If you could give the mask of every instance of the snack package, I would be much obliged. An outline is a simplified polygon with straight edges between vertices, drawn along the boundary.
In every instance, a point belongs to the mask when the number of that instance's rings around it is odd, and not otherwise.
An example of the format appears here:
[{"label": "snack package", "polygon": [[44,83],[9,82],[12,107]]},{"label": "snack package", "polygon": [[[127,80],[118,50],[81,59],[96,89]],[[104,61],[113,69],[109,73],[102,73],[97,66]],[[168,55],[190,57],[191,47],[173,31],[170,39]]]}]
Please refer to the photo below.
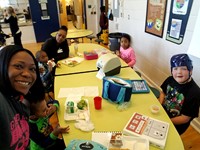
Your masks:
[{"label": "snack package", "polygon": [[120,132],[115,132],[117,133],[113,132],[110,140],[110,147],[114,147],[115,149],[115,147],[120,148],[122,145],[123,147],[122,137],[122,133]]}]

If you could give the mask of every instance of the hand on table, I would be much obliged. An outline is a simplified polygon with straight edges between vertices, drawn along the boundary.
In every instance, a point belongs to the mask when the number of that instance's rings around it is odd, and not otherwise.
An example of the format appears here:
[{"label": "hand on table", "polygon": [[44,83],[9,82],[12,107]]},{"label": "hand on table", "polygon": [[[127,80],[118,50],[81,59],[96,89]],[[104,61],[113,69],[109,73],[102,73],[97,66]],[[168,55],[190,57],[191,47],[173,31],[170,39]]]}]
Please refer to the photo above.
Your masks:
[{"label": "hand on table", "polygon": [[57,135],[64,133],[69,133],[70,128],[68,127],[70,126],[64,127],[60,127],[58,124],[57,126],[52,132],[55,136],[59,136]]},{"label": "hand on table", "polygon": [[58,63],[57,62],[56,67],[60,68],[62,66],[60,65],[62,64]]},{"label": "hand on table", "polygon": [[118,56],[120,56],[120,51],[118,50],[116,50],[115,54]]}]

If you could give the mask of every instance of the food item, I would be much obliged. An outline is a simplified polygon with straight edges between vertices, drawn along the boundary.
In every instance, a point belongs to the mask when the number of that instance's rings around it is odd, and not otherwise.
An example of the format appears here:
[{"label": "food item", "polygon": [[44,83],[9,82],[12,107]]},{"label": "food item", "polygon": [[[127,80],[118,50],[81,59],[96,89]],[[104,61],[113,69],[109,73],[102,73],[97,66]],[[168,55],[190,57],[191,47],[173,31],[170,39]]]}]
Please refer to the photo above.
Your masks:
[{"label": "food item", "polygon": [[82,99],[83,100],[80,100],[77,104],[77,108],[83,110],[87,108],[87,102],[86,101]]},{"label": "food item", "polygon": [[71,67],[72,67],[78,64],[79,63],[75,60],[72,60],[68,62],[67,65]]},{"label": "food item", "polygon": [[74,113],[74,102],[73,101],[69,101],[68,103],[67,101],[67,108],[66,109],[67,113],[72,114],[70,113]]},{"label": "food item", "polygon": [[57,62],[56,67],[60,68],[62,66],[60,65],[62,64],[58,63]]},{"label": "food item", "polygon": [[112,146],[121,147],[123,145],[122,140],[122,133],[112,133],[111,140],[110,139],[110,144],[114,145]]},{"label": "food item", "polygon": [[47,63],[47,64],[52,66],[53,67],[57,66],[56,65],[56,64],[53,60],[49,60]]}]

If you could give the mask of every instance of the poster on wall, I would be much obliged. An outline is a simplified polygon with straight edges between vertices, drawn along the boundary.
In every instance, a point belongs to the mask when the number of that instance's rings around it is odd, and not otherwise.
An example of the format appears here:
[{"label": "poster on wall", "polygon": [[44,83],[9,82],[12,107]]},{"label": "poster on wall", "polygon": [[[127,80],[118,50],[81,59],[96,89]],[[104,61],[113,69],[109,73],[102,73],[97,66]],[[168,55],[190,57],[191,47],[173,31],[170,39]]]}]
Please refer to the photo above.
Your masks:
[{"label": "poster on wall", "polygon": [[181,44],[183,40],[187,24],[187,23],[189,16],[193,1],[194,0],[172,0],[171,3],[170,13],[168,25],[166,37],[166,40],[170,41],[177,44]]},{"label": "poster on wall", "polygon": [[156,36],[161,37],[163,36],[164,23],[165,19],[166,8],[167,4],[167,0],[147,0],[147,7],[146,14],[145,31],[147,33],[152,34]]}]

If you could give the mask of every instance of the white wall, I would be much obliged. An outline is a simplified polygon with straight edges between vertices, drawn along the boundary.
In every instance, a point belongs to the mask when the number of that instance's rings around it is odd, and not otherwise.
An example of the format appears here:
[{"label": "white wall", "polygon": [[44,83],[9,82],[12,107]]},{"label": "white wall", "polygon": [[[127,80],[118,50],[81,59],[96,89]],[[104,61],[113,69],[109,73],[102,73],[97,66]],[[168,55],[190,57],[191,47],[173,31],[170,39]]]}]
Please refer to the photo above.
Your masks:
[{"label": "white wall", "polygon": [[[86,7],[87,23],[87,29],[91,30],[93,31],[93,35],[95,35],[96,37],[96,35],[100,30],[99,26],[100,10],[100,0],[86,0]],[[96,14],[91,14],[92,11],[96,11]],[[91,8],[88,8],[89,5],[91,5]]]},{"label": "white wall", "polygon": [[66,1],[66,5],[71,5],[72,7],[73,3],[73,0],[64,0]]},{"label": "white wall", "polygon": [[197,19],[196,24],[194,29],[195,33],[194,31],[192,39],[188,52],[189,53],[192,55],[197,56],[200,58],[199,42],[199,38],[200,32],[199,28],[200,24],[200,9],[197,17]]},{"label": "white wall", "polygon": [[[170,8],[171,0],[168,0],[163,36],[163,39],[155,36],[144,32],[145,28],[146,10],[147,0],[119,0],[120,3],[119,8],[124,7],[124,11],[120,10],[120,18],[114,18],[114,21],[109,21],[109,32],[125,32],[131,35],[132,39],[132,46],[136,53],[136,57],[137,61],[135,67],[141,71],[143,75],[147,77],[159,87],[165,79],[170,75],[170,65],[169,61],[172,55],[179,53],[187,53],[194,33],[194,30],[199,10],[200,5],[200,1],[196,0],[193,0],[193,4],[186,29],[184,38],[182,44],[178,45],[173,43],[166,40],[166,35]],[[196,82],[200,87],[200,79],[199,75],[200,69],[200,59],[193,56],[191,56],[193,63],[194,68],[193,73],[193,77]],[[109,0],[109,7],[113,9],[113,0]],[[128,20],[128,14],[131,17]]]},{"label": "white wall", "polygon": [[9,1],[9,5],[10,5],[14,8],[18,10],[18,11],[15,12],[17,13],[22,13],[23,11],[23,9],[27,9],[28,4],[29,4],[28,0],[7,0]]}]

